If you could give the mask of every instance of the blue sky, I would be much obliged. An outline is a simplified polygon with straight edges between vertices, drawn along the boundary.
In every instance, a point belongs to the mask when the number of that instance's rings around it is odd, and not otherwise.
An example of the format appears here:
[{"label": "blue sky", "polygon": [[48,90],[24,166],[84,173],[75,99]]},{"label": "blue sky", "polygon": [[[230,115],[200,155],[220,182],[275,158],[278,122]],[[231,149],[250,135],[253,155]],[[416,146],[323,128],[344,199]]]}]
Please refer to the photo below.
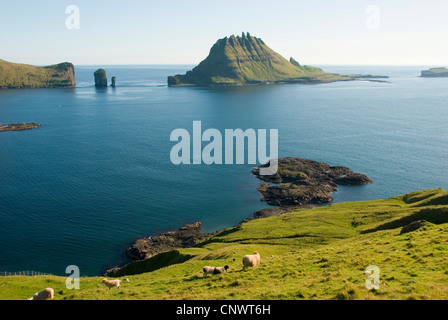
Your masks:
[{"label": "blue sky", "polygon": [[[351,64],[448,66],[448,0],[365,0],[268,1],[260,0],[256,1],[174,0],[132,0],[128,1],[104,0],[87,1],[81,0],[41,0],[37,1],[11,0],[1,0],[0,5],[0,24],[1,36],[0,58],[9,61],[41,65],[67,61],[78,65],[89,64],[197,64],[207,56],[210,48],[219,38],[244,31],[261,38],[273,49],[287,58],[292,56],[302,64]],[[66,28],[66,8],[70,5],[77,5],[80,11],[80,30],[70,30]],[[372,5],[379,10],[379,16],[374,17],[365,10]],[[365,24],[373,18],[375,23]]]}]

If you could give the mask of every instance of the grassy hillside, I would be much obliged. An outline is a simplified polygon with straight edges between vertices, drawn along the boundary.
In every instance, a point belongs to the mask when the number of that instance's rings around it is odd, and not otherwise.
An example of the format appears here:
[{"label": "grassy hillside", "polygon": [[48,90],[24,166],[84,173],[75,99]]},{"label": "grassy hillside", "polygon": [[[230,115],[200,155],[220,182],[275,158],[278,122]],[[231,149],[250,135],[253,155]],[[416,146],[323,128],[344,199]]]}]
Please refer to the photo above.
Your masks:
[{"label": "grassy hillside", "polygon": [[[130,282],[123,282],[121,289],[107,289],[101,282],[102,277],[81,278],[81,290],[66,290],[65,278],[46,276],[24,277],[0,277],[0,299],[24,299],[47,287],[55,288],[55,299],[448,299],[448,211],[448,192],[438,189],[417,192],[384,200],[343,203],[288,213],[275,217],[253,220],[237,228],[232,228],[212,237],[197,247],[169,252],[144,261],[130,264],[124,270],[128,275]],[[380,290],[369,291],[365,286],[366,275],[364,271],[369,264],[380,267]],[[260,268],[242,272],[241,258],[246,254],[252,254],[256,249],[262,256]],[[230,265],[229,273],[202,278],[202,266],[221,266]],[[430,221],[427,225],[413,232],[400,234],[401,226],[419,219]]]},{"label": "grassy hillside", "polygon": [[327,82],[343,80],[349,80],[352,78],[333,74],[328,74],[317,68],[309,66],[301,66],[298,62],[293,59],[289,61],[271,49],[260,39],[244,33],[240,36],[234,36],[226,37],[217,41],[211,49],[208,57],[192,70],[183,75],[178,75],[167,78],[169,86],[190,85],[236,85],[265,83],[288,82],[299,82],[306,83]]},{"label": "grassy hillside", "polygon": [[421,77],[448,77],[448,69],[443,67],[439,68],[432,68],[428,70],[425,70],[421,72]]},{"label": "grassy hillside", "polygon": [[31,65],[11,63],[0,59],[0,89],[27,88],[52,87],[66,87],[75,86],[74,66],[69,62],[43,67],[39,67]]}]

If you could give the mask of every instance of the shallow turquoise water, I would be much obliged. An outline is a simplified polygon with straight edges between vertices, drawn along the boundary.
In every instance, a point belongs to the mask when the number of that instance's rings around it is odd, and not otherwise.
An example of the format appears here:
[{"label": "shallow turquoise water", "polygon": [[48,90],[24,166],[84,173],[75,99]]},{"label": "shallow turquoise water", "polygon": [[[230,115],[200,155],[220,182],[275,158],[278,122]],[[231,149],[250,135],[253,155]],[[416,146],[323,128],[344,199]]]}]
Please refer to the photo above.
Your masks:
[{"label": "shallow turquoise water", "polygon": [[124,250],[134,239],[177,228],[186,223],[201,221],[206,232],[231,226],[251,215],[253,211],[266,207],[256,189],[259,183],[250,173],[251,165],[174,166],[170,161],[170,151],[174,143],[169,138],[172,130],[182,127],[192,132],[192,121],[201,120],[203,129],[279,129],[279,156],[296,156],[348,167],[353,170],[366,174],[374,180],[374,184],[357,187],[341,187],[335,195],[335,201],[379,199],[426,188],[448,188],[448,127],[448,79],[425,79],[417,77],[425,67],[381,67],[327,66],[323,69],[330,72],[390,75],[390,84],[360,81],[315,85],[288,85],[216,88],[167,88],[166,76],[183,72],[191,66],[125,66],[121,67],[105,67],[109,77],[117,76],[117,89],[98,90],[93,87],[93,72],[97,67],[76,67],[78,88],[69,89],[0,90],[0,123],[39,122],[43,127],[28,131],[0,133],[0,271],[32,270],[63,275],[68,264],[79,265],[82,275],[98,275],[108,267],[125,262]]}]

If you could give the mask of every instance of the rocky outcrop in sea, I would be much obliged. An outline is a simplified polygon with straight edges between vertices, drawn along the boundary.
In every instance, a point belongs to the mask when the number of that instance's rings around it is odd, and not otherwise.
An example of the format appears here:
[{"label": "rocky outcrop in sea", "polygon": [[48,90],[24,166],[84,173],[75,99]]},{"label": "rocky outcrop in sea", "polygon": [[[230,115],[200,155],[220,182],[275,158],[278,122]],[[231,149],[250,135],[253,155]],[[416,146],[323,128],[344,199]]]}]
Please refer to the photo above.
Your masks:
[{"label": "rocky outcrop in sea", "polygon": [[99,69],[94,73],[95,87],[100,88],[106,88],[108,84],[107,85],[107,80],[106,71],[103,69]]},{"label": "rocky outcrop in sea", "polygon": [[351,171],[350,169],[340,166],[331,166],[327,164],[300,158],[289,157],[278,159],[278,169],[275,175],[260,175],[260,168],[269,167],[271,163],[268,163],[252,170],[252,173],[259,179],[268,183],[262,184],[258,189],[263,196],[262,201],[266,201],[268,204],[276,206],[302,206],[308,204],[318,204],[327,203],[333,201],[331,194],[337,190],[337,185],[362,185],[372,183],[372,180],[365,175]]}]

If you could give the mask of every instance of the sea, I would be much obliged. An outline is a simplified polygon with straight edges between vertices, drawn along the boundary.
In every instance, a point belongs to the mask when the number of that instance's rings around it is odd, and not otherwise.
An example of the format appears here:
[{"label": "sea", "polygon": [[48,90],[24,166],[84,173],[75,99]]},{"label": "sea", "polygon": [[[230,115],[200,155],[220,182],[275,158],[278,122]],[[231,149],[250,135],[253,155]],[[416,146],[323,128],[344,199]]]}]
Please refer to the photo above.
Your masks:
[{"label": "sea", "polygon": [[[299,157],[347,167],[370,177],[374,183],[362,186],[341,187],[333,194],[334,202],[382,199],[422,189],[448,188],[448,78],[420,78],[420,72],[431,66],[320,66],[324,71],[345,74],[369,74],[389,76],[385,83],[362,80],[311,85],[294,84],[233,87],[167,87],[167,76],[184,73],[194,67],[189,65],[142,65],[138,66],[75,66],[77,88],[0,90],[0,123],[37,122],[43,126],[32,130],[0,133],[0,273],[28,270],[64,276],[68,265],[78,265],[82,276],[102,275],[106,269],[130,262],[124,252],[136,239],[179,228],[185,224],[201,221],[204,233],[231,227],[258,210],[269,207],[262,199],[257,189],[261,183],[250,173],[255,164],[174,165],[170,158],[171,149],[177,143],[169,140],[174,129],[184,129],[192,134],[194,121],[201,121],[202,129],[217,129],[224,134],[226,129],[278,129],[278,157]],[[94,87],[93,72],[100,67],[104,68],[109,79],[114,75],[117,79],[117,88],[98,89]]]}]

